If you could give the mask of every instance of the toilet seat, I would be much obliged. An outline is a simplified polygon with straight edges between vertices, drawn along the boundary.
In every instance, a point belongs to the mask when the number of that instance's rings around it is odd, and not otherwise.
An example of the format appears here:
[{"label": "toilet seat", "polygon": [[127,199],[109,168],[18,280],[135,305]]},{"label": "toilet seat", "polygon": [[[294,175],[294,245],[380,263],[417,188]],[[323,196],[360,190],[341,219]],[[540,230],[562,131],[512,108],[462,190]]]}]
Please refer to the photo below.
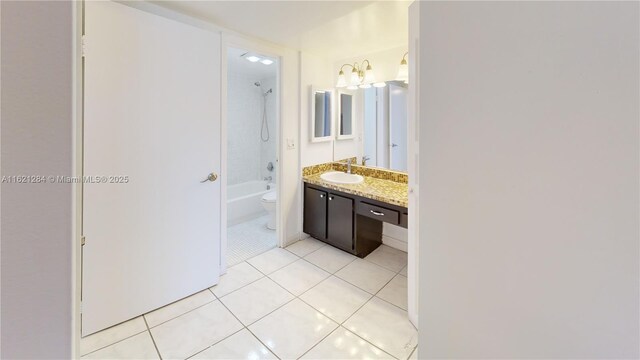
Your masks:
[{"label": "toilet seat", "polygon": [[273,203],[271,202],[276,202],[276,193],[275,191],[271,191],[266,193],[262,196],[262,202]]}]

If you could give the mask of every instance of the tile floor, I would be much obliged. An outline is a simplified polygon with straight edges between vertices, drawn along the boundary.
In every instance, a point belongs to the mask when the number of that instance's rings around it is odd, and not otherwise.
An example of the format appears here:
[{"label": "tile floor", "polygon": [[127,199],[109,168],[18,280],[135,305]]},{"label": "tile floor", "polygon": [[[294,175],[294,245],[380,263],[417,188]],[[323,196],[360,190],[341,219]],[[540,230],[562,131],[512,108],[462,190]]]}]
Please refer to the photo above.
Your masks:
[{"label": "tile floor", "polygon": [[383,245],[363,260],[313,239],[307,238],[284,249],[276,248],[230,267],[218,285],[152,312],[82,339],[81,352],[86,359],[350,359],[416,359],[417,331],[407,319],[407,302],[406,253]]},{"label": "tile floor", "polygon": [[232,266],[263,253],[277,246],[276,230],[269,230],[266,226],[268,219],[268,215],[264,215],[253,219],[227,227],[227,258],[228,266]]}]

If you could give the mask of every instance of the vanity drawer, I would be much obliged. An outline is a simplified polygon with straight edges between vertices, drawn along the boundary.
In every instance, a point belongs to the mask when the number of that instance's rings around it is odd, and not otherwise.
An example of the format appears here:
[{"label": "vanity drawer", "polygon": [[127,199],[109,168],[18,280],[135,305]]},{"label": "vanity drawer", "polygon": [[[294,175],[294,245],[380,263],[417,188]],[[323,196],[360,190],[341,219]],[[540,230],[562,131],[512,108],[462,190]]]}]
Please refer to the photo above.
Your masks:
[{"label": "vanity drawer", "polygon": [[399,224],[399,212],[394,210],[389,209],[375,205],[364,202],[360,202],[358,209],[358,214],[372,218],[378,220],[390,223],[395,225]]}]

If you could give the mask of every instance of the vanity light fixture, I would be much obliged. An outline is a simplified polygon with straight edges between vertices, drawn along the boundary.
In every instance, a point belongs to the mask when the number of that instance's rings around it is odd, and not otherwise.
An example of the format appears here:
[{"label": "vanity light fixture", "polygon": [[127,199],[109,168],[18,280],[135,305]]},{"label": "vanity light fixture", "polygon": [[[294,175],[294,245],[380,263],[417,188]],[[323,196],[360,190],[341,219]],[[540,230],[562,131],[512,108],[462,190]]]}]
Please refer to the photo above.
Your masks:
[{"label": "vanity light fixture", "polygon": [[[353,64],[344,64],[340,68],[336,87],[341,88],[347,87],[347,89],[354,90],[358,88],[368,88],[377,84],[387,84],[383,83],[376,83],[374,74],[369,60],[366,59],[360,64],[356,62]],[[352,69],[348,83],[344,71],[344,67],[351,67]]]},{"label": "vanity light fixture", "polygon": [[408,84],[408,65],[406,57],[407,57],[408,53],[407,51],[403,56],[401,61],[396,79],[396,80],[403,81]]}]

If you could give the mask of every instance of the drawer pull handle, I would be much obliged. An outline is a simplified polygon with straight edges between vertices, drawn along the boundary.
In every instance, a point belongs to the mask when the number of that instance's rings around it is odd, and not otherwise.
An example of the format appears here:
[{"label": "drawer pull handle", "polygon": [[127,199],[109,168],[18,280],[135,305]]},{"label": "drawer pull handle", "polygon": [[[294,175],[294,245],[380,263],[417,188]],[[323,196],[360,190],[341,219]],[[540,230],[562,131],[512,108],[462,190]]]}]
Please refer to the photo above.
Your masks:
[{"label": "drawer pull handle", "polygon": [[371,213],[376,216],[384,216],[384,213],[383,212],[373,211],[375,210],[370,210]]}]

